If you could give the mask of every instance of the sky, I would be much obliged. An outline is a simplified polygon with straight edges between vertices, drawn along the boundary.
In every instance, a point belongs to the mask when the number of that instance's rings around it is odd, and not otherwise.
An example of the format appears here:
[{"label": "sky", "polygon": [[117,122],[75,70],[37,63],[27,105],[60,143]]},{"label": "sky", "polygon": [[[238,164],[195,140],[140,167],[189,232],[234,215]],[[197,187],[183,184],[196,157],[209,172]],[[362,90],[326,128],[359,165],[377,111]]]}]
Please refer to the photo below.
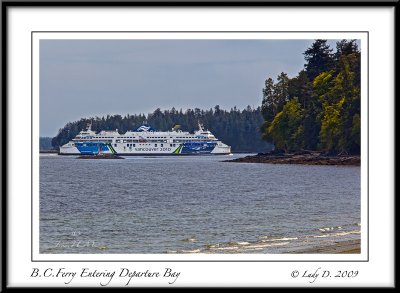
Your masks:
[{"label": "sky", "polygon": [[[315,40],[40,40],[40,136],[54,137],[65,124],[84,118],[117,114],[124,116],[128,114],[150,113],[159,108],[163,110],[172,108],[181,109],[195,108],[208,109],[218,105],[223,109],[229,110],[235,106],[240,110],[248,106],[257,107],[261,105],[263,88],[265,80],[270,77],[274,79],[283,71],[293,78],[305,65],[303,53]],[[331,47],[335,49],[335,41],[331,40]]]}]

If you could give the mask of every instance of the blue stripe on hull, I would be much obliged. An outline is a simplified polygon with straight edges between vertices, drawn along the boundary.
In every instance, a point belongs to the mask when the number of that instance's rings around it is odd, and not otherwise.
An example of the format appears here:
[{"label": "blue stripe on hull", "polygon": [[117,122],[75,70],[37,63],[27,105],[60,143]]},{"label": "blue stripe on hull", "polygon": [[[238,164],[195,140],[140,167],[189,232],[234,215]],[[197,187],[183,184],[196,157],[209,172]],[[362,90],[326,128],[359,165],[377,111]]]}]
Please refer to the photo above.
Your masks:
[{"label": "blue stripe on hull", "polygon": [[217,144],[216,142],[186,142],[182,144],[181,154],[204,154],[211,153]]},{"label": "blue stripe on hull", "polygon": [[[216,146],[218,144],[215,142],[206,142],[187,142],[183,143],[180,152],[176,154],[171,152],[171,155],[187,155],[206,154],[210,154]],[[94,155],[100,153],[98,152],[105,153],[103,152],[110,153],[114,153],[110,148],[109,144],[101,142],[76,142],[75,145],[81,154],[88,155]],[[165,155],[165,153],[158,153],[154,152],[133,154],[129,152],[125,153],[123,152],[119,155],[158,155],[162,154]]]},{"label": "blue stripe on hull", "polygon": [[103,153],[106,152],[110,152],[110,150],[108,146],[104,143],[100,142],[88,142],[86,143],[75,143],[75,145],[81,154],[88,155],[94,155],[99,153],[99,152]]}]

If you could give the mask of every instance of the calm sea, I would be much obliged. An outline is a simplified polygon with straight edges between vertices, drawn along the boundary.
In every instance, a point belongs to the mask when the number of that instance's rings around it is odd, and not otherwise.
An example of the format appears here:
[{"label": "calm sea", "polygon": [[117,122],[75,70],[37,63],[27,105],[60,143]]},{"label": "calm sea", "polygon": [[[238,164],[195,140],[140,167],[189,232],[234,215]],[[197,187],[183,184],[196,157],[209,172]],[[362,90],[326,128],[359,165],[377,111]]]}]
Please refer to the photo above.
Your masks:
[{"label": "calm sea", "polygon": [[239,154],[231,156],[149,157],[127,157],[123,160],[83,160],[68,156],[40,155],[40,253],[107,253],[285,253],[351,239],[360,239],[360,167],[338,166],[317,166],[229,163],[221,161],[245,155]]}]

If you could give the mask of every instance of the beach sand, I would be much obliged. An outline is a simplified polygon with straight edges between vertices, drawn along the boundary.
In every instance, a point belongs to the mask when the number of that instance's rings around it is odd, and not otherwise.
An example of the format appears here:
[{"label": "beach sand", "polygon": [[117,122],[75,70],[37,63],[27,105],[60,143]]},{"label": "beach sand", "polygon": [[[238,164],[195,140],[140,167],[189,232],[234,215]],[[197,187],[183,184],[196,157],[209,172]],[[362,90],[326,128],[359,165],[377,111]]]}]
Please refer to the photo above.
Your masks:
[{"label": "beach sand", "polygon": [[348,241],[338,242],[324,245],[319,247],[309,248],[310,249],[299,250],[291,252],[289,253],[302,254],[360,254],[361,252],[361,247],[360,240],[350,240]]}]

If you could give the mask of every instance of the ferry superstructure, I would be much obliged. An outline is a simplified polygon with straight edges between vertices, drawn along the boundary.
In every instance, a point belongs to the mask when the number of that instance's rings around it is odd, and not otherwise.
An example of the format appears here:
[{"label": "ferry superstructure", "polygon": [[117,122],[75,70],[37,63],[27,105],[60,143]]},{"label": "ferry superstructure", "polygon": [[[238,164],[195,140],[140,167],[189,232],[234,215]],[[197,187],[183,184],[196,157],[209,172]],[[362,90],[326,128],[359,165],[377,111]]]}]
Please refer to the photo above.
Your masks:
[{"label": "ferry superstructure", "polygon": [[176,155],[229,154],[231,153],[231,147],[223,143],[219,140],[208,130],[204,130],[199,123],[199,130],[195,131],[193,134],[174,129],[164,132],[156,131],[148,125],[143,125],[134,131],[128,131],[124,134],[120,134],[118,130],[112,131],[101,131],[97,133],[91,129],[91,124],[86,130],[82,130],[76,137],[66,144],[60,147],[60,155],[70,155],[93,155],[101,153],[123,155],[123,156],[132,155]]}]

